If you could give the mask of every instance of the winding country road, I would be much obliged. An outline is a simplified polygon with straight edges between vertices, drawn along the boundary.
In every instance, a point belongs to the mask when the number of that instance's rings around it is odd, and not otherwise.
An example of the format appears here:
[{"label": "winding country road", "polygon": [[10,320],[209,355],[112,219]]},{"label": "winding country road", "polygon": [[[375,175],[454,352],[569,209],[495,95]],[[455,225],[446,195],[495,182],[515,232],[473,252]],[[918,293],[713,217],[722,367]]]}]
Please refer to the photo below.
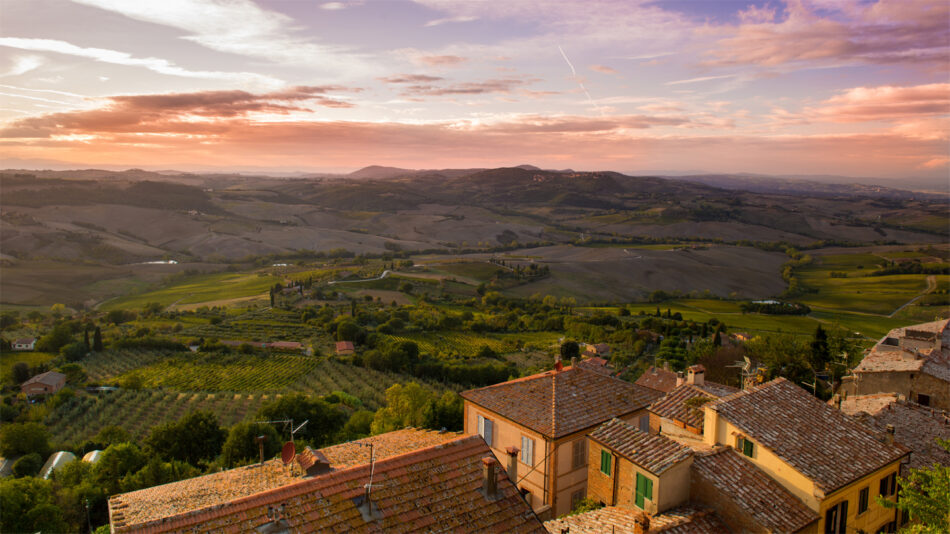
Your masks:
[{"label": "winding country road", "polygon": [[929,293],[936,289],[936,277],[933,275],[929,275],[927,278],[927,288],[921,293],[909,301],[898,308],[887,317],[892,318],[903,309],[908,306],[911,305],[924,296]]}]

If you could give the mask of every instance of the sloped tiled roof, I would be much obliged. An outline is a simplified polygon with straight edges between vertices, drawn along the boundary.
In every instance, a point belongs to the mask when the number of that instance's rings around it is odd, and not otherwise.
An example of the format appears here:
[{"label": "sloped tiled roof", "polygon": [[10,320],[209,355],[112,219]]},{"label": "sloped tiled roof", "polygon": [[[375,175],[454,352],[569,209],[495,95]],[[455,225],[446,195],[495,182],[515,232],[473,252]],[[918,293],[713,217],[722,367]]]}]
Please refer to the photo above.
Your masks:
[{"label": "sloped tiled roof", "polygon": [[[620,506],[610,506],[579,514],[545,522],[544,526],[550,534],[560,534],[566,527],[571,534],[634,534],[634,519],[643,512],[635,508]],[[713,510],[692,506],[684,506],[650,517],[650,527],[649,534],[717,534],[730,532]]]},{"label": "sloped tiled roof", "polygon": [[[950,319],[942,320],[893,329],[865,355],[861,362],[853,370],[857,373],[892,372],[922,372],[950,383]],[[924,347],[917,350],[898,346],[903,338],[932,343],[930,348]],[[939,340],[941,348],[935,346]]]},{"label": "sloped tiled roof", "polygon": [[[110,510],[121,511],[123,519],[112,524],[132,525],[205,508],[283,486],[299,482],[302,474],[284,466],[278,458],[264,463],[247,466],[113,496],[109,502]],[[449,441],[458,438],[458,434],[410,429],[403,429],[325,448],[314,452],[329,460],[331,469],[338,470],[369,462],[369,449],[358,443],[373,443],[375,457],[380,460]],[[307,455],[307,451],[301,451],[301,455]]]},{"label": "sloped tiled roof", "polygon": [[895,430],[895,441],[910,448],[912,452],[908,467],[915,468],[929,467],[934,463],[950,466],[950,453],[935,443],[937,438],[950,440],[950,413],[903,400],[899,400],[893,394],[880,394],[878,395],[855,396],[842,400],[841,411],[853,416],[859,421],[870,426],[878,433],[885,433],[887,425],[893,425]]},{"label": "sloped tiled roof", "polygon": [[707,404],[706,409],[714,410],[752,439],[773,452],[800,473],[813,481],[827,494],[907,454],[910,450],[898,444],[885,444],[865,426],[857,423],[839,411],[823,403],[799,387],[783,378],[778,378],[762,385],[733,394]]},{"label": "sloped tiled roof", "polygon": [[712,499],[726,499],[735,505],[741,511],[742,515],[750,519],[767,531],[776,532],[795,532],[818,520],[819,516],[796,497],[751,462],[742,458],[736,451],[730,448],[724,448],[707,455],[697,455],[693,464],[693,477],[698,477],[718,490],[716,497],[708,497]]},{"label": "sloped tiled roof", "polygon": [[661,368],[651,367],[639,377],[635,384],[653,389],[664,393],[668,393],[676,387],[676,373]]},{"label": "sloped tiled roof", "polygon": [[599,427],[589,435],[591,439],[605,446],[639,466],[656,475],[660,475],[669,468],[678,463],[689,458],[693,453],[690,448],[662,436],[647,434],[618,419],[612,419]]},{"label": "sloped tiled roof", "polygon": [[660,396],[659,392],[576,366],[541,373],[461,393],[463,398],[550,438],[558,438],[597,425],[614,417],[625,415],[646,407]]},{"label": "sloped tiled roof", "polygon": [[47,385],[55,385],[61,381],[66,379],[66,375],[55,371],[48,371],[33,377],[24,382],[21,386],[35,383],[39,383]]},{"label": "sloped tiled roof", "polygon": [[576,366],[604,374],[609,375],[613,374],[613,369],[606,359],[598,357],[589,357],[591,358],[586,358],[577,362]]},{"label": "sloped tiled roof", "polygon": [[469,436],[376,462],[373,474],[372,501],[378,510],[379,519],[365,521],[358,506],[370,476],[370,465],[366,464],[326,474],[195,511],[164,517],[145,523],[117,525],[112,511],[114,532],[245,533],[254,533],[268,522],[268,508],[284,507],[283,526],[288,532],[396,532],[473,532],[544,533],[543,526],[499,466],[495,465],[499,496],[490,500],[481,493],[483,458],[495,458],[480,436]]},{"label": "sloped tiled roof", "polygon": [[707,398],[711,401],[738,391],[738,389],[714,383],[704,383],[703,385],[683,384],[649,406],[649,411],[663,418],[681,421],[695,428],[702,430],[703,426],[704,416],[701,406],[692,407],[685,404],[691,399]]}]

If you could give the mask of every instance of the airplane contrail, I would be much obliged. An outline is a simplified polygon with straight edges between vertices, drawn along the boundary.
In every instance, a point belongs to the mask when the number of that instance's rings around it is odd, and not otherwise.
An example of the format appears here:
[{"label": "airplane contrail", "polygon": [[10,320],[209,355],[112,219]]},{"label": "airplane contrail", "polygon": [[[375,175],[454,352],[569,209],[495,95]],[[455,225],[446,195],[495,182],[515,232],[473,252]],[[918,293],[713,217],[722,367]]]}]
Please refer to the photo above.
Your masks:
[{"label": "airplane contrail", "polygon": [[579,85],[587,97],[589,102],[593,107],[593,102],[590,94],[584,85],[578,77],[575,69],[573,65],[564,51],[560,45],[557,46],[562,56],[565,60],[569,67],[572,72],[572,76]]}]

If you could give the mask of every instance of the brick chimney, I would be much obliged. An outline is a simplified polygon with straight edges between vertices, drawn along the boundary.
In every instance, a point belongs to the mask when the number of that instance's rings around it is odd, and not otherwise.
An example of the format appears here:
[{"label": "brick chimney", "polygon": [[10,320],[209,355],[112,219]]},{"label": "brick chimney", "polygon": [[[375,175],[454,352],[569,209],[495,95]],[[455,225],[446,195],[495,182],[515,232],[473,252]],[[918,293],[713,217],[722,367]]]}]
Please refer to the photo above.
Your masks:
[{"label": "brick chimney", "polygon": [[490,501],[498,500],[498,491],[495,466],[497,462],[494,457],[486,457],[482,458],[483,468],[483,485],[482,492],[486,499]]},{"label": "brick chimney", "polygon": [[561,360],[561,356],[558,352],[556,355],[555,353],[555,370],[558,372],[562,370],[563,369],[563,365]]},{"label": "brick chimney", "polygon": [[513,484],[517,485],[518,477],[518,455],[520,451],[517,447],[509,446],[506,450],[508,457],[507,473],[509,478]]},{"label": "brick chimney", "polygon": [[682,372],[677,372],[676,375],[676,382],[675,386],[678,387],[684,384],[685,382],[686,381]]},{"label": "brick chimney", "polygon": [[895,437],[895,427],[891,424],[886,424],[886,430],[884,439],[886,444],[893,444]]},{"label": "brick chimney", "polygon": [[687,380],[686,380],[688,384],[700,386],[704,385],[704,374],[705,370],[702,365],[693,365],[688,368]]},{"label": "brick chimney", "polygon": [[642,512],[640,512],[634,517],[633,522],[633,530],[634,534],[648,534],[650,527],[650,519],[648,515]]}]

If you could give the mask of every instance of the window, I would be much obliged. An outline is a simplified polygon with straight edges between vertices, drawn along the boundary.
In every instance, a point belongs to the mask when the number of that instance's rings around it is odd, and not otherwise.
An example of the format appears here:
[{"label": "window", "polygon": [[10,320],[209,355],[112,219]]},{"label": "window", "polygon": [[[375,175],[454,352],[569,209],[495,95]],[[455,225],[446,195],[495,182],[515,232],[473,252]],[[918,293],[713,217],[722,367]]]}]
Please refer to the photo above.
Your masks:
[{"label": "window", "polygon": [[639,430],[645,433],[649,433],[649,415],[642,415],[639,420]]},{"label": "window", "polygon": [[493,443],[493,422],[489,419],[485,418],[478,414],[478,433],[485,441],[491,447]]},{"label": "window", "polygon": [[857,513],[861,514],[868,510],[869,496],[869,487],[865,487],[860,491],[859,496],[858,508]]},{"label": "window", "polygon": [[521,440],[521,451],[520,453],[521,461],[526,464],[532,466],[534,465],[534,440],[522,435]]},{"label": "window", "polygon": [[741,451],[745,456],[749,457],[753,457],[754,451],[754,443],[742,437],[737,439],[737,449]]},{"label": "window", "polygon": [[886,497],[894,495],[896,492],[896,473],[889,474],[891,475],[886,476],[880,480],[879,488],[879,492],[882,497]]},{"label": "window", "polygon": [[847,530],[846,531],[848,501],[844,501],[827,510],[825,518],[824,534],[846,534]]},{"label": "window", "polygon": [[636,477],[636,482],[635,505],[641,509],[645,509],[645,500],[653,500],[653,480],[637,472]]},{"label": "window", "polygon": [[611,476],[612,471],[611,468],[612,460],[612,456],[605,450],[601,450],[601,462],[600,471],[607,476]]},{"label": "window", "polygon": [[575,469],[586,466],[587,462],[587,453],[586,438],[581,438],[573,442],[572,449],[572,468]]},{"label": "window", "polygon": [[576,509],[578,505],[585,497],[585,490],[581,489],[576,491],[571,494],[571,508],[572,510]]},{"label": "window", "polygon": [[922,406],[930,406],[930,395],[920,394],[918,392],[917,397],[917,403],[921,405]]},{"label": "window", "polygon": [[892,521],[882,525],[876,532],[879,534],[893,533],[896,532],[896,522]]}]

